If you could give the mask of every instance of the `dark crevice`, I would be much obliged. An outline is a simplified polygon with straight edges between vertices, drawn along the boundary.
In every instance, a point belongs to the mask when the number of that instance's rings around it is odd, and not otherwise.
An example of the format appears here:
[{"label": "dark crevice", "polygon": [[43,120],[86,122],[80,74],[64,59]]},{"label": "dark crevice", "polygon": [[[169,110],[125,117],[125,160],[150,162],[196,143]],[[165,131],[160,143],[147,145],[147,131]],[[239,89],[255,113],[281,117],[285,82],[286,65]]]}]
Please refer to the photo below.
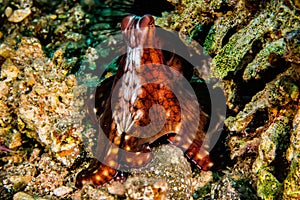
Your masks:
[{"label": "dark crevice", "polygon": [[263,126],[268,123],[269,118],[268,114],[268,110],[266,109],[262,110],[258,110],[253,116],[253,118],[252,120],[245,129],[245,134],[247,134],[246,137],[255,137],[256,129],[262,126]]},{"label": "dark crevice", "polygon": [[228,13],[226,12],[231,11],[235,8],[233,7],[228,5],[228,3],[224,1],[221,1],[221,4],[219,8],[214,10],[214,12],[218,13],[216,12]]},{"label": "dark crevice", "polygon": [[247,52],[241,60],[237,69],[242,69],[237,71],[231,72],[229,72],[227,77],[225,78],[229,80],[232,79],[236,80],[233,82],[238,83],[237,88],[237,92],[236,96],[240,98],[236,100],[236,104],[242,106],[249,102],[251,99],[253,95],[254,95],[265,87],[265,83],[263,81],[251,80],[247,82],[246,83],[243,79],[244,68],[245,69],[247,65],[253,61],[258,52],[262,50],[262,42],[259,40],[255,40],[252,45],[252,49]]},{"label": "dark crevice", "polygon": [[236,33],[237,29],[237,27],[235,26],[231,28],[230,28],[224,37],[223,36],[222,43],[222,47],[224,47],[229,41],[230,37]]},{"label": "dark crevice", "polygon": [[7,59],[1,56],[0,57],[0,71],[1,69],[2,65],[5,61]]},{"label": "dark crevice", "polygon": [[[278,138],[278,143],[275,154],[276,155],[274,160],[271,162],[270,166],[275,168],[274,169],[272,172],[272,173],[276,178],[279,182],[283,182],[286,178],[288,174],[289,170],[290,163],[287,161],[286,156],[286,152],[289,146],[290,142],[290,134],[287,134],[280,138]],[[290,127],[292,126],[290,123]],[[288,132],[290,131],[285,131]]]},{"label": "dark crevice", "polygon": [[150,148],[158,147],[164,144],[170,144],[169,139],[172,137],[176,136],[176,133],[170,133],[165,135],[164,135],[159,138],[150,144],[149,145]]},{"label": "dark crevice", "polygon": [[200,104],[203,111],[210,116],[211,114],[211,102],[210,95],[208,87],[204,81],[202,82],[196,81],[198,82],[192,82],[190,83],[197,97],[199,104]]},{"label": "dark crevice", "polygon": [[175,7],[171,4],[168,2],[164,0],[153,0],[149,1],[141,0],[135,0],[135,1],[132,8],[132,14],[139,15],[149,14],[157,16],[161,16],[161,13],[165,11],[170,11],[175,10]]},{"label": "dark crevice", "polygon": [[258,11],[260,7],[264,7],[266,6],[266,2],[268,1],[261,1],[251,0],[247,0],[246,2],[245,0],[245,5],[246,9],[253,13],[253,12],[257,12]]},{"label": "dark crevice", "polygon": [[273,66],[266,70],[259,73],[260,78],[259,80],[253,79],[252,79],[248,81],[247,82],[243,81],[239,89],[239,94],[242,98],[245,103],[248,103],[254,95],[261,91],[265,88],[266,84],[270,82],[275,79],[277,75],[285,71],[289,66],[282,57],[272,53],[269,57],[269,61],[271,64]]},{"label": "dark crevice", "polygon": [[213,148],[210,152],[210,157],[212,161],[214,164],[211,170],[214,171],[222,171],[222,170],[227,168],[228,167],[233,167],[233,166],[236,162],[236,160],[230,158],[230,150],[227,144],[228,144],[229,137],[230,135],[228,130],[224,129],[217,142]]},{"label": "dark crevice", "polygon": [[204,46],[205,40],[210,30],[213,25],[213,23],[208,23],[210,24],[205,24],[197,25],[194,30],[194,34],[190,36],[193,37],[191,38],[198,42],[201,46]]}]

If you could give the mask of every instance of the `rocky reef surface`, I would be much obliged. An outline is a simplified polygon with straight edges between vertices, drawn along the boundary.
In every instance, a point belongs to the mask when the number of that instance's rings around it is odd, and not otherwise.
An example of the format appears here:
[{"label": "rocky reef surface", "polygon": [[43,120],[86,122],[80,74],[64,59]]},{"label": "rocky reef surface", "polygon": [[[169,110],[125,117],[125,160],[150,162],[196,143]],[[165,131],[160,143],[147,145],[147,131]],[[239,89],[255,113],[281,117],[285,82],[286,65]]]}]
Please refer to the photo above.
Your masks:
[{"label": "rocky reef surface", "polygon": [[160,25],[174,29],[188,35],[198,41],[213,58],[211,66],[213,76],[221,79],[225,89],[228,110],[223,134],[226,134],[224,141],[230,152],[230,157],[234,162],[227,166],[228,170],[223,170],[217,182],[212,182],[210,189],[211,198],[218,199],[299,199],[299,169],[298,138],[299,82],[299,45],[300,21],[299,14],[300,10],[299,1],[271,1],[267,2],[251,1],[184,1],[180,2],[169,0],[179,9],[171,14],[164,13]]},{"label": "rocky reef surface", "polygon": [[[300,193],[300,130],[299,126],[300,112],[299,96],[300,64],[300,0],[275,0],[267,1],[245,0],[174,0],[164,1],[165,10],[156,7],[153,0],[153,9],[145,10],[140,1],[125,1],[111,0],[107,1],[83,0],[46,1],[42,0],[0,0],[0,164],[0,199],[269,199],[300,199]],[[215,164],[211,171],[203,172],[193,168],[179,149],[170,145],[164,145],[154,148],[154,161],[142,169],[133,170],[125,181],[116,181],[99,188],[88,185],[79,190],[74,185],[76,174],[85,168],[92,156],[91,149],[95,140],[95,130],[87,119],[86,101],[89,97],[89,89],[99,83],[100,77],[95,76],[98,64],[95,60],[100,56],[104,58],[111,52],[121,50],[110,35],[118,34],[121,19],[129,13],[146,13],[155,15],[156,24],[165,29],[177,31],[193,39],[184,38],[187,45],[192,49],[198,44],[202,45],[206,53],[212,57],[211,67],[212,75],[208,78],[213,82],[214,78],[221,79],[226,97],[227,113],[224,128],[219,140],[211,154]],[[115,71],[116,65],[112,64],[104,78],[110,77]],[[109,47],[104,50],[95,47],[106,40]],[[89,62],[89,70],[82,71],[82,62]]]}]

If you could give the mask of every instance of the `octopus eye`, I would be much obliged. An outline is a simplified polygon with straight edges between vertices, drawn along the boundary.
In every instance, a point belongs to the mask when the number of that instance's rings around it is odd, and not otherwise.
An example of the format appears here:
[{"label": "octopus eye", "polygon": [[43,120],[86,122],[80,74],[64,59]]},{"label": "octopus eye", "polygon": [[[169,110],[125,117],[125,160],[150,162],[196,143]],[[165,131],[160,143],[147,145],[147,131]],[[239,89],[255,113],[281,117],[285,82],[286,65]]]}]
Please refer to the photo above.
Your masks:
[{"label": "octopus eye", "polygon": [[132,24],[132,19],[136,18],[135,17],[134,15],[129,15],[125,17],[122,21],[121,26],[121,30],[124,31],[130,24],[131,22]]},{"label": "octopus eye", "polygon": [[145,15],[140,19],[139,24],[140,27],[145,27],[150,26],[154,24],[154,18],[150,15]]}]

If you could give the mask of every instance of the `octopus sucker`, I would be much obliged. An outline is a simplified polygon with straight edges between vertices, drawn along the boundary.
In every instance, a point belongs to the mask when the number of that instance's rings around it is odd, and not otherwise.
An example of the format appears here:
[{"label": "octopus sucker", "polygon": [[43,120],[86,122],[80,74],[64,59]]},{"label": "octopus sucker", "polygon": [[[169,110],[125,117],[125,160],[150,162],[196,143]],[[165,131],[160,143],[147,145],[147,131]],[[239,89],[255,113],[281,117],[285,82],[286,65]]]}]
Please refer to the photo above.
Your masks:
[{"label": "octopus sucker", "polygon": [[[180,104],[180,100],[172,90],[173,86],[177,86],[174,82],[184,79],[189,79],[193,73],[193,67],[184,65],[188,62],[182,61],[180,56],[176,56],[175,52],[167,52],[167,56],[161,49],[161,45],[171,38],[169,32],[157,36],[154,22],[154,18],[150,15],[145,15],[141,17],[131,15],[124,18],[121,25],[122,33],[127,45],[127,53],[119,61],[119,68],[112,83],[110,78],[111,87],[111,91],[113,91],[118,99],[113,99],[112,95],[105,95],[102,86],[107,86],[104,80],[97,88],[95,102],[99,124],[103,130],[104,134],[98,138],[97,151],[99,150],[98,162],[96,161],[87,168],[79,173],[76,178],[76,187],[81,188],[83,185],[88,183],[100,186],[116,178],[123,169],[139,168],[144,166],[151,162],[152,158],[151,148],[160,140],[165,140],[173,145],[182,149],[189,160],[199,168],[203,170],[208,170],[213,164],[210,160],[208,151],[201,147],[205,137],[205,133],[204,129],[207,117],[199,106],[199,112],[194,112],[190,109],[190,105],[200,105],[188,94],[184,98],[187,105]],[[185,88],[179,84],[176,88],[179,95],[183,95]],[[97,102],[97,97],[107,97],[104,104]],[[112,100],[115,100],[115,104],[111,104]],[[109,141],[108,144],[103,141]]]}]

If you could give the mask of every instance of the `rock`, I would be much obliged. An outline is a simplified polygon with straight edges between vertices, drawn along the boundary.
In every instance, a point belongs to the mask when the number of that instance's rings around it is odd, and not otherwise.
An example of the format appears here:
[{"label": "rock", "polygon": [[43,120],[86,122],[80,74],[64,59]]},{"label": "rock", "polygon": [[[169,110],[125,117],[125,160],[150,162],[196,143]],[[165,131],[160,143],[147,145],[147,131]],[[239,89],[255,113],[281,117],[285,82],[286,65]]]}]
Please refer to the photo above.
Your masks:
[{"label": "rock", "polygon": [[219,181],[219,182],[212,184],[211,193],[211,199],[220,200],[233,200],[231,199],[240,200],[256,200],[260,199],[252,192],[248,179],[236,179],[233,177],[228,177],[226,176]]},{"label": "rock", "polygon": [[292,134],[290,140],[290,145],[287,151],[287,153],[286,157],[289,162],[291,162],[289,172],[285,180],[284,181],[284,186],[283,199],[288,199],[290,200],[299,199],[300,195],[300,179],[299,175],[300,167],[300,156],[299,158],[300,152],[300,105],[298,104],[297,112],[293,120],[293,127]]},{"label": "rock", "polygon": [[14,52],[14,51],[11,46],[4,43],[0,45],[0,56],[4,58],[4,59],[10,57]]},{"label": "rock", "polygon": [[28,194],[27,194],[23,192],[19,192],[14,195],[13,200],[34,200],[34,198]]},{"label": "rock", "polygon": [[16,176],[12,176],[9,178],[10,182],[12,182],[14,186],[14,188],[18,189],[21,188],[23,187],[21,186],[27,185],[33,178],[32,176],[28,175],[21,176],[17,175]]},{"label": "rock", "polygon": [[17,131],[13,131],[11,134],[11,141],[9,145],[9,148],[12,149],[16,148],[22,145],[22,142],[21,133]]},{"label": "rock", "polygon": [[19,192],[15,194],[13,198],[13,200],[47,200],[49,199],[38,197],[34,197],[26,193],[22,192]]},{"label": "rock", "polygon": [[187,199],[191,198],[193,193],[192,180],[192,173],[190,164],[184,156],[182,151],[178,148],[172,145],[163,145],[153,150],[154,156],[153,160],[146,166],[140,169],[133,170],[133,176],[128,178],[125,183],[126,193],[127,196],[132,197],[139,195],[141,196],[150,191],[155,197],[155,194],[163,199],[165,192],[168,199]]},{"label": "rock", "polygon": [[125,187],[121,182],[115,181],[117,182],[113,182],[107,186],[108,192],[111,194],[120,195],[124,195],[125,193]]},{"label": "rock", "polygon": [[114,198],[105,192],[99,189],[95,188],[93,188],[93,187],[89,185],[85,185],[82,190],[81,197],[81,199],[97,200],[102,199],[109,200],[113,200],[116,198]]},{"label": "rock", "polygon": [[15,66],[10,58],[9,58],[5,60],[2,66],[2,68],[1,72],[2,72],[0,77],[3,79],[5,78],[7,81],[11,81],[16,79],[18,77],[20,69],[16,66]]},{"label": "rock", "polygon": [[[16,148],[22,144],[22,135],[26,135],[47,146],[54,152],[58,160],[67,166],[71,166],[79,153],[79,145],[83,128],[78,122],[82,119],[81,111],[83,103],[81,98],[84,93],[83,88],[77,88],[76,77],[73,75],[68,75],[65,68],[69,68],[66,63],[63,57],[63,51],[57,50],[54,54],[52,60],[46,57],[38,40],[34,38],[22,38],[18,48],[16,52],[11,51],[10,46],[5,44],[0,45],[0,55],[6,59],[1,67],[1,74],[0,78],[4,80],[5,84],[0,84],[0,88],[3,89],[0,95],[1,99],[4,103],[1,107],[4,118],[0,122],[4,129],[0,137],[5,138],[5,145],[11,148]],[[15,121],[13,115],[17,116]]]},{"label": "rock", "polygon": [[70,191],[71,193],[73,189],[69,187],[64,186],[60,186],[62,187],[59,187],[53,190],[53,194],[56,196],[60,197],[65,196],[65,195],[70,193]]},{"label": "rock", "polygon": [[280,199],[280,198],[282,195],[283,190],[283,186],[281,182],[277,180],[275,176],[270,172],[264,169],[263,169],[258,172],[257,190],[257,195],[262,199],[270,200],[275,199]]},{"label": "rock", "polygon": [[20,9],[13,11],[13,12],[8,19],[9,22],[13,22],[17,23],[22,21],[26,18],[31,14],[31,10],[30,8],[26,8],[24,9]]},{"label": "rock", "polygon": [[61,195],[68,194],[73,189],[66,187],[63,186],[65,180],[66,182],[68,172],[66,168],[62,166],[59,162],[52,160],[51,156],[45,153],[40,156],[40,160],[31,165],[30,167],[38,166],[38,168],[39,174],[35,174],[35,176],[33,180],[26,185],[25,191],[28,191],[28,187],[30,190],[34,195],[43,196],[47,194],[54,193],[56,196]]},{"label": "rock", "polygon": [[5,15],[8,19],[10,17],[13,12],[13,9],[11,7],[7,7],[5,10]]},{"label": "rock", "polygon": [[285,54],[285,56],[284,56],[286,59],[287,60],[294,63],[300,64],[300,56],[299,52],[300,48],[300,30],[294,30],[289,32],[288,32],[284,38],[287,46]]},{"label": "rock", "polygon": [[126,189],[126,195],[127,195],[129,199],[150,199],[161,200],[166,199],[166,198],[168,191],[168,185],[166,181],[162,179],[151,178],[147,178],[140,176],[142,177],[132,177],[127,180],[125,185]]}]

